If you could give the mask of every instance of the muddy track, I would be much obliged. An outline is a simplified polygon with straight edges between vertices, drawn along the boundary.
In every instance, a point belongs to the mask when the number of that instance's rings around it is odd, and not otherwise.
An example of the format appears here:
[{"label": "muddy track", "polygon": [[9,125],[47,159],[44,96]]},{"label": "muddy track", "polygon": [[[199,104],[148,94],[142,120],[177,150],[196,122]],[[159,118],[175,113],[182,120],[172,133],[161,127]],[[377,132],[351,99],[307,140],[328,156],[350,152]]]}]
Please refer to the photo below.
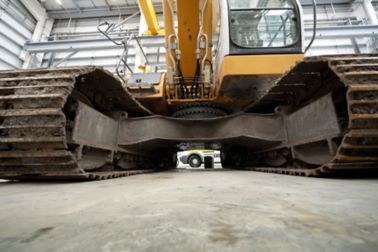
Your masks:
[{"label": "muddy track", "polygon": [[[138,169],[138,164],[149,163],[146,156],[124,149],[113,143],[108,144],[110,136],[97,140],[105,141],[106,145],[77,142],[72,134],[78,123],[77,116],[81,108],[86,112],[81,114],[93,113],[97,119],[91,121],[95,123],[106,115],[109,119],[103,119],[117,131],[117,119],[114,112],[125,112],[131,117],[146,116],[152,114],[137,101],[123,88],[121,83],[108,72],[99,67],[73,67],[75,68],[24,70],[0,72],[0,178],[14,179],[106,179],[143,173],[153,171],[148,169]],[[288,103],[300,106],[310,103],[327,94],[336,90],[344,90],[346,103],[341,110],[345,110],[347,121],[342,122],[344,130],[339,146],[334,151],[334,157],[332,161],[317,168],[311,169],[277,168],[251,168],[251,170],[306,176],[320,176],[355,171],[368,171],[378,169],[378,55],[359,55],[353,56],[310,57],[300,62],[289,71],[258,101],[250,106],[249,111],[257,113],[272,113],[277,106],[284,106]],[[92,118],[88,116],[84,121]]]},{"label": "muddy track", "polygon": [[[271,89],[259,102],[251,106],[252,111],[257,111],[263,108],[265,109],[279,105],[281,101],[292,99],[289,94],[293,94],[293,89],[300,88],[303,93],[308,93],[302,99],[307,100],[322,95],[319,91],[333,90],[335,85],[341,84],[345,86],[345,92],[347,104],[348,122],[341,143],[335,152],[334,157],[332,161],[317,168],[313,169],[279,168],[249,168],[252,170],[273,173],[307,176],[322,176],[353,173],[357,174],[370,172],[378,169],[378,55],[350,55],[346,56],[316,57],[307,58],[298,64],[277,82],[276,86]],[[323,80],[332,79],[330,75],[336,75],[338,79],[338,83],[333,82],[329,83],[324,86],[317,86],[310,80],[319,75]]]},{"label": "muddy track", "polygon": [[116,148],[109,150],[98,150],[112,157],[103,165],[107,168],[91,166],[90,162],[81,162],[86,153],[78,153],[78,149],[89,148],[93,146],[82,146],[76,143],[71,139],[72,129],[75,123],[72,114],[75,109],[68,101],[77,100],[78,94],[81,100],[101,111],[112,111],[115,107],[136,116],[147,115],[151,113],[142,106],[123,88],[121,83],[108,72],[96,67],[78,67],[66,69],[47,69],[8,71],[0,72],[0,178],[11,179],[106,179],[149,172],[151,170],[125,170],[116,168],[114,157],[115,153],[119,153],[135,163],[143,161],[143,156]]}]

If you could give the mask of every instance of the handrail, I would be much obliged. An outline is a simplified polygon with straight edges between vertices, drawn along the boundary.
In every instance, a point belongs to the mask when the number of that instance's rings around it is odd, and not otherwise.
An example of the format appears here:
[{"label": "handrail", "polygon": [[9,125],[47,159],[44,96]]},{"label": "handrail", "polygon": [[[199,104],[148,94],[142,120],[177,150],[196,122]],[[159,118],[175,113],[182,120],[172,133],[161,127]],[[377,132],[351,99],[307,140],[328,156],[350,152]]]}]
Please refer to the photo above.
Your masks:
[{"label": "handrail", "polygon": [[[137,14],[134,14],[117,24],[105,22],[101,23],[97,26],[97,30],[110,41],[116,45],[119,46],[123,46],[123,51],[120,57],[119,58],[116,68],[116,73],[121,80],[125,82],[124,77],[126,73],[126,69],[133,73],[133,71],[126,61],[128,60],[129,46],[130,44],[132,39],[135,39],[136,43],[140,49],[145,60],[145,65],[149,65],[150,64],[147,56],[144,50],[138,37],[135,33],[129,32],[124,39],[120,42],[118,42],[109,35],[111,31],[112,31],[116,28],[117,28],[131,18]],[[121,64],[123,64],[123,76],[120,71],[121,65]],[[101,28],[105,26],[105,29]]]}]

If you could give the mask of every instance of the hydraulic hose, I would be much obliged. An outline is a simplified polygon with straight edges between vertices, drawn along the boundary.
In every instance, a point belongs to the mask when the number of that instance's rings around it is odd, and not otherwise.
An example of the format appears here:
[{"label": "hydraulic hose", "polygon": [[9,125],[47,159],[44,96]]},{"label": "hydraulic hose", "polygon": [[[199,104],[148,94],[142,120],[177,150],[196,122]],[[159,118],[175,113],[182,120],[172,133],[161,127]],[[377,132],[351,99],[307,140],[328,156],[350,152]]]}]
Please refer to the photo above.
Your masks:
[{"label": "hydraulic hose", "polygon": [[312,0],[313,8],[313,35],[311,40],[307,47],[306,46],[305,53],[309,50],[313,43],[316,37],[317,23],[317,5],[316,0]]},{"label": "hydraulic hose", "polygon": [[181,93],[180,98],[186,98],[188,93],[189,93],[185,81],[183,77],[181,68],[180,63],[180,61],[178,61],[177,67],[179,78],[180,87]]}]

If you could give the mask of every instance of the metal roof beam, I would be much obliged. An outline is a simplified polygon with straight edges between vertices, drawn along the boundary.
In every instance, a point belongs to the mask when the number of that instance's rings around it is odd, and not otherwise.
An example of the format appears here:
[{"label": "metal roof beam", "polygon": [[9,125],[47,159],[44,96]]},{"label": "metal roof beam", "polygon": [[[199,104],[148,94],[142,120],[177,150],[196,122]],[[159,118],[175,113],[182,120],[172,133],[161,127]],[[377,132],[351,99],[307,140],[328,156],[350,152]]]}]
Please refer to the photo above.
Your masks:
[{"label": "metal roof beam", "polygon": [[[327,0],[317,0],[317,5],[329,5],[334,4],[332,5],[343,4],[349,4],[361,2],[364,0],[331,0],[333,1]],[[301,5],[312,5],[312,0],[300,0]]]},{"label": "metal roof beam", "polygon": [[[25,50],[31,53],[52,52],[82,51],[100,50],[101,49],[117,48],[122,49],[122,47],[117,46],[106,38],[98,38],[94,39],[85,39],[63,40],[57,41],[35,42],[26,42],[24,46]],[[139,38],[144,47],[148,47],[148,43],[152,46],[156,46],[156,39],[161,38],[161,46],[164,46],[164,36],[143,36]],[[113,38],[116,42],[121,42],[125,38],[120,37],[118,38]]]},{"label": "metal roof beam", "polygon": [[[318,27],[317,29],[317,33],[316,40],[321,39],[325,39],[350,38],[374,37],[378,37],[378,25],[363,25],[359,26],[353,25],[348,25],[344,26],[338,26]],[[311,37],[312,29],[313,28],[306,28],[305,30],[305,34],[306,38]]]},{"label": "metal roof beam", "polygon": [[[124,15],[130,15],[136,12],[139,12],[139,8],[138,5],[132,6],[121,6],[118,8],[109,9],[108,7],[86,8],[82,9],[81,12],[76,9],[56,10],[46,12],[50,18],[58,19],[81,18],[87,18],[104,17]],[[157,12],[162,11],[162,4],[156,4],[155,7]]]},{"label": "metal roof beam", "polygon": [[72,0],[72,1],[76,8],[81,14],[82,12],[82,10],[79,5],[76,1],[77,0]]},{"label": "metal roof beam", "polygon": [[[29,52],[33,53],[48,52],[56,52],[85,51],[106,49],[113,48],[118,48],[112,42],[105,38],[97,38],[93,39],[80,39],[39,42],[29,42],[25,43],[24,49]],[[323,39],[344,39],[353,38],[374,37],[378,37],[378,25],[369,25],[359,26],[349,25],[347,26],[319,27],[317,30],[317,35],[316,40]],[[149,47],[164,46],[164,36],[143,36],[139,38],[143,47]],[[312,28],[305,28],[305,35],[306,39],[312,37]],[[123,40],[123,37],[113,39],[119,42]]]},{"label": "metal roof beam", "polygon": [[107,5],[108,9],[111,10],[112,9],[110,4],[109,4],[108,0],[104,0],[106,5]]}]

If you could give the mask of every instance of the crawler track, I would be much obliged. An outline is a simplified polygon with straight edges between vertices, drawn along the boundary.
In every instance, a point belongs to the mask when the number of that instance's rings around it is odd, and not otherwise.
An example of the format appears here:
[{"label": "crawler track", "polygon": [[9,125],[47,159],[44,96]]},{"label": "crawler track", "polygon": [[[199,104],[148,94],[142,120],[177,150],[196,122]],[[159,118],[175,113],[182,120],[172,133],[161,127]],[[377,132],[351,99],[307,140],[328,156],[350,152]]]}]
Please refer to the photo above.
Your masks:
[{"label": "crawler track", "polygon": [[[121,84],[108,73],[100,68],[92,67],[80,67],[82,68],[25,70],[4,72],[0,72],[0,178],[9,179],[74,179],[89,180],[104,179],[150,172],[152,170],[124,170],[117,168],[113,157],[115,153],[120,153],[135,162],[144,160],[142,156],[120,149],[102,150],[111,157],[106,163],[106,168],[88,164],[84,168],[81,160],[85,154],[76,151],[80,146],[71,139],[72,129],[74,125],[74,118],[70,114],[75,113],[67,101],[80,99],[102,111],[111,111],[115,107],[121,108],[131,114],[138,115],[145,115],[150,113],[136,101],[123,89]],[[94,146],[83,146],[88,149]]]},{"label": "crawler track", "polygon": [[[131,118],[150,115],[149,111],[133,98],[111,74],[101,68],[93,67],[78,67],[65,69],[43,69],[0,72],[0,178],[11,179],[74,179],[85,180],[106,179],[154,171],[149,169],[135,169],[142,164],[151,164],[150,160],[143,154],[120,147],[117,140],[121,117],[127,113]],[[307,176],[320,176],[354,172],[378,171],[378,55],[359,55],[357,56],[329,56],[308,58],[300,62],[289,71],[259,100],[249,107],[248,111],[256,113],[272,113],[277,106],[291,106],[298,109],[330,93],[341,92],[345,97],[341,103],[339,122],[343,131],[338,147],[334,151],[334,158],[329,162],[317,168],[267,168],[259,167],[250,169],[258,171]],[[96,131],[102,122],[103,127]]]},{"label": "crawler track", "polygon": [[[322,92],[333,92],[340,84],[345,85],[348,117],[345,133],[332,161],[317,168],[313,169],[275,168],[252,168],[252,170],[274,173],[307,176],[320,176],[333,175],[345,173],[364,173],[378,170],[378,55],[358,55],[356,56],[341,56],[308,58],[301,62],[278,81],[277,85],[270,90],[260,101],[250,108],[255,111],[272,108],[280,104],[285,105],[282,101],[289,100],[294,97],[299,98],[301,93],[306,93],[302,98],[304,101],[313,99],[323,94]],[[334,81],[332,75],[336,75],[339,81]],[[313,81],[320,78],[320,82]]]}]

